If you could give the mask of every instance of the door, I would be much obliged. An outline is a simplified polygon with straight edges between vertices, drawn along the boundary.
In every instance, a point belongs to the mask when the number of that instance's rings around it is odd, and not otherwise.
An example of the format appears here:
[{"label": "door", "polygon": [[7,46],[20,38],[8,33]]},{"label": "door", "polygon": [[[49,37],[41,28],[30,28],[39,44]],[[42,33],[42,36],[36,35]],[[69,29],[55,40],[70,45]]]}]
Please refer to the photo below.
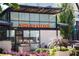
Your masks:
[{"label": "door", "polygon": [[[19,52],[20,51],[29,51],[30,50],[30,46],[29,41],[26,37],[24,40],[23,34],[23,30],[16,30],[15,34],[16,38],[16,42],[18,45]],[[27,34],[26,33],[26,35],[27,35]]]},{"label": "door", "polygon": [[39,48],[40,43],[39,30],[16,30],[15,35],[16,41],[15,41],[17,45],[18,43],[18,47],[19,51],[24,51],[22,50],[26,51],[35,50],[37,48]]}]

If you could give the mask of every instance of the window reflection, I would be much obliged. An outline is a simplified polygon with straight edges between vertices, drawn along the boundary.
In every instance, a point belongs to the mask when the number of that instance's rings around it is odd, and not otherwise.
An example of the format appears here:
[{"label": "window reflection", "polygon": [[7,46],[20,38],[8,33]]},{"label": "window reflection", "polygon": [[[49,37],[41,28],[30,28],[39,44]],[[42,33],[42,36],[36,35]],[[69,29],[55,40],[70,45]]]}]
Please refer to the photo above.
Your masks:
[{"label": "window reflection", "polygon": [[13,25],[13,27],[18,27],[18,23],[20,22],[17,21],[11,21]]},{"label": "window reflection", "polygon": [[47,14],[40,14],[40,21],[49,21],[49,15]]},{"label": "window reflection", "polygon": [[19,20],[22,20],[29,21],[29,13],[19,13]]},{"label": "window reflection", "polygon": [[11,20],[18,20],[18,12],[11,12]]},{"label": "window reflection", "polygon": [[24,30],[23,33],[23,37],[29,37],[29,30]]},{"label": "window reflection", "polygon": [[50,28],[56,28],[56,23],[50,23]]},{"label": "window reflection", "polygon": [[50,15],[49,18],[50,21],[55,22],[56,22],[56,18],[55,15]]},{"label": "window reflection", "polygon": [[15,30],[7,30],[7,37],[15,37]]},{"label": "window reflection", "polygon": [[30,31],[30,37],[39,37],[39,31]]},{"label": "window reflection", "polygon": [[[18,27],[19,24],[35,24],[35,25],[38,25],[38,24],[45,24],[45,25],[48,25],[49,23],[50,27],[48,27],[48,28],[56,28],[56,18],[55,15],[50,15],[51,14],[21,13],[22,12],[18,13],[18,12],[11,12],[11,21],[13,23],[13,27]],[[42,28],[47,28],[46,26],[43,26]],[[34,28],[37,28],[37,27],[34,27]],[[38,26],[38,27],[40,27]],[[27,26],[26,26],[27,27]]]},{"label": "window reflection", "polygon": [[34,14],[30,13],[30,21],[39,21],[39,14],[36,14],[32,13]]}]

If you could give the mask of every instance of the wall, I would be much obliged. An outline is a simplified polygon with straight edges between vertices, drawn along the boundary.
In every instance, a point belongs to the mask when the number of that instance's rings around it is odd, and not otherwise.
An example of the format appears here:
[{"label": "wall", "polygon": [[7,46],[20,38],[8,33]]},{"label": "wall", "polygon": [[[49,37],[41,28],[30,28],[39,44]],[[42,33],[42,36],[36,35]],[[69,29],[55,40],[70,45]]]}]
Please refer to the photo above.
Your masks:
[{"label": "wall", "polygon": [[9,50],[10,51],[12,46],[11,41],[0,41],[0,48],[3,48],[5,50]]},{"label": "wall", "polygon": [[[48,45],[51,43],[49,42],[54,42],[57,38],[56,34],[56,30],[41,30],[40,32],[41,36],[40,34],[41,38],[40,36],[41,42],[41,47],[45,47],[43,46]],[[58,38],[61,39],[60,32],[58,30]]]}]

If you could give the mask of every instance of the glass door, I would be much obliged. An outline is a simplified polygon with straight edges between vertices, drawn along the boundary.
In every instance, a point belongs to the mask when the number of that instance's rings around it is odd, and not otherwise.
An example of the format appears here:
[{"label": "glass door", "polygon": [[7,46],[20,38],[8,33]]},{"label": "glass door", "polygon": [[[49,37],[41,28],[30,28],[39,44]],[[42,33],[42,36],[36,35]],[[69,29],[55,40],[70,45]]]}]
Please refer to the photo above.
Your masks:
[{"label": "glass door", "polygon": [[15,39],[16,37],[16,42],[18,45],[19,50],[21,51],[22,50],[26,51],[35,50],[37,48],[39,48],[40,41],[39,34],[39,30],[16,30],[15,37],[16,35]]},{"label": "glass door", "polygon": [[26,41],[29,45],[30,46],[30,50],[34,50],[39,47],[40,40],[39,39],[39,30],[23,30],[23,39],[26,40]]}]

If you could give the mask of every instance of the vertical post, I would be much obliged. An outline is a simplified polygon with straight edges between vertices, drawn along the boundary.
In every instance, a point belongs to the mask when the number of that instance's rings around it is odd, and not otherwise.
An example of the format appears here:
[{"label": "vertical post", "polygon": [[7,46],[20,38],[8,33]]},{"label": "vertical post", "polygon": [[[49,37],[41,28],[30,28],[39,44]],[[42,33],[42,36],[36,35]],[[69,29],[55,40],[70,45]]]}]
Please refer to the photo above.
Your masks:
[{"label": "vertical post", "polygon": [[[39,48],[41,48],[41,37],[40,39],[41,35],[41,30],[39,30]],[[40,23],[40,13],[39,15],[39,25]]]},{"label": "vertical post", "polygon": [[58,40],[58,29],[57,18],[57,14],[56,17],[56,34]]}]

